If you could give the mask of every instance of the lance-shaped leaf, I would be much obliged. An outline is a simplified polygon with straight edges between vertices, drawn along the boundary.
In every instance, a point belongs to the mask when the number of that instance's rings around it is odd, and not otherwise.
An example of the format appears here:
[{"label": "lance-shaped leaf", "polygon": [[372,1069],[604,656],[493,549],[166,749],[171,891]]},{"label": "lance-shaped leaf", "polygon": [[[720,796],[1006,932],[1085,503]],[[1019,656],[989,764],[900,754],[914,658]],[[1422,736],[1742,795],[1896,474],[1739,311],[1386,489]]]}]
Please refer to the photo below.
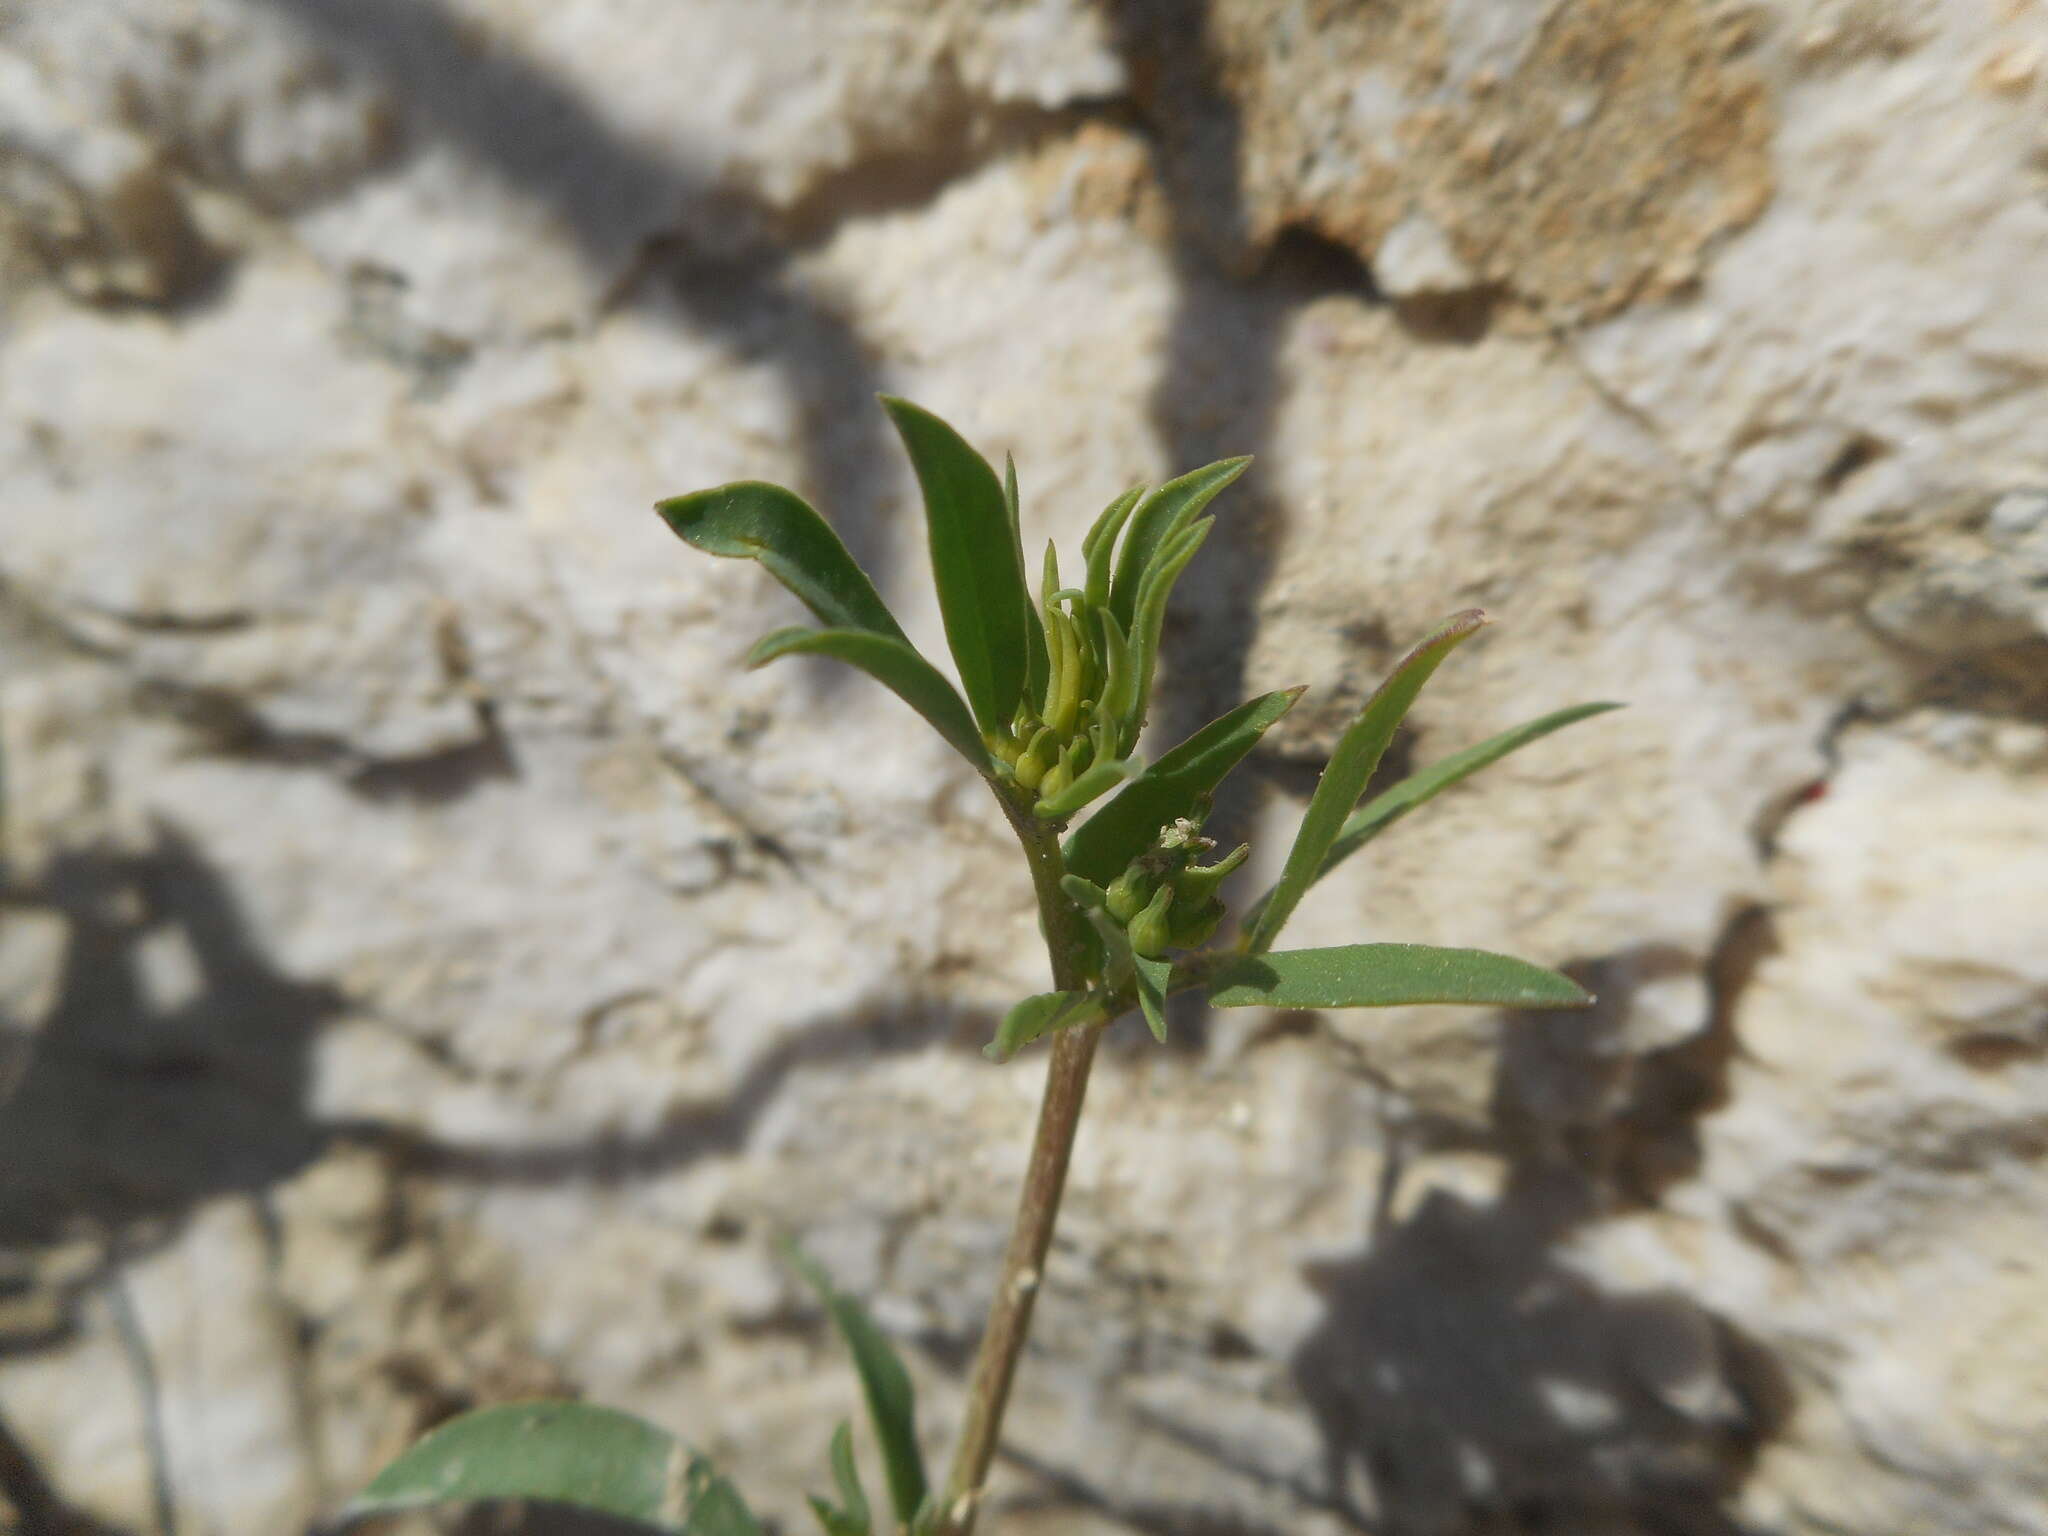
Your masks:
[{"label": "lance-shaped leaf", "polygon": [[1129,516],[1144,496],[1144,487],[1138,486],[1128,490],[1109,504],[1084,537],[1081,548],[1086,568],[1085,593],[1088,604],[1095,609],[1105,608],[1109,602],[1114,555],[1117,538]]},{"label": "lance-shaped leaf", "polygon": [[841,1502],[837,1507],[814,1494],[806,1497],[828,1536],[871,1536],[871,1513],[855,1462],[850,1425],[842,1421],[835,1430],[830,1447],[831,1465]]},{"label": "lance-shaped leaf", "polygon": [[1144,957],[1134,953],[1132,957],[1135,983],[1141,1009],[1150,1029],[1158,1043],[1165,1044],[1168,1038],[1168,1028],[1164,1010],[1173,967],[1170,961]]},{"label": "lance-shaped leaf", "polygon": [[1193,815],[1198,805],[1249,752],[1267,729],[1291,708],[1305,689],[1298,687],[1257,696],[1207,725],[1160,758],[1110,800],[1064,842],[1065,869],[1105,886],[1150,845],[1161,829],[1178,818]]},{"label": "lance-shaped leaf", "polygon": [[[1047,675],[1047,641],[1036,609],[1031,607],[1027,596],[1025,632],[1027,651],[1024,691],[1028,701],[1042,697]],[[1019,490],[1013,455],[1005,454],[1004,497],[1019,569],[1024,571]]]},{"label": "lance-shaped leaf", "polygon": [[1258,918],[1248,931],[1246,949],[1255,955],[1268,949],[1321,869],[1393,735],[1424,684],[1448,653],[1488,622],[1482,610],[1469,609],[1454,616],[1410,652],[1368,700],[1358,719],[1348,728],[1320,779],[1279,879],[1260,905]]},{"label": "lance-shaped leaf", "polygon": [[862,669],[917,710],[939,733],[979,769],[986,769],[989,757],[965,704],[944,676],[907,642],[867,630],[791,628],[774,632],[757,642],[746,659],[752,667],[795,653],[828,655]]},{"label": "lance-shaped leaf", "polygon": [[1157,554],[1219,493],[1241,474],[1252,461],[1247,456],[1212,463],[1162,485],[1129,513],[1109,595],[1109,605],[1125,631],[1131,631],[1142,583]]},{"label": "lance-shaped leaf", "polygon": [[1101,1001],[1095,994],[1082,991],[1055,991],[1028,997],[1011,1008],[999,1025],[995,1039],[984,1050],[984,1054],[996,1062],[1007,1061],[1026,1045],[1055,1030],[1098,1021],[1104,1016]]},{"label": "lance-shaped leaf", "polygon": [[1568,977],[1525,961],[1487,951],[1402,944],[1363,944],[1224,957],[1204,974],[1211,1004],[1217,1007],[1341,1008],[1433,1004],[1459,1004],[1536,1009],[1582,1007],[1595,1000]]},{"label": "lance-shaped leaf", "polygon": [[[1569,707],[1516,726],[1417,771],[1356,809],[1347,819],[1315,879],[1319,880],[1345,859],[1418,806],[1517,749],[1567,725],[1624,706],[1618,703],[1602,702]],[[1256,926],[1267,899],[1263,896],[1246,911],[1244,926],[1248,931]]]},{"label": "lance-shaped leaf", "polygon": [[836,1290],[822,1267],[791,1244],[785,1249],[790,1262],[818,1295],[853,1356],[883,1460],[885,1476],[899,1525],[909,1525],[926,1497],[926,1477],[916,1437],[914,1388],[900,1357],[857,1300]]},{"label": "lance-shaped leaf", "polygon": [[1415,772],[1355,810],[1346,821],[1317,875],[1318,879],[1414,808],[1523,746],[1578,721],[1625,706],[1614,702],[1596,702],[1562,709],[1506,730]]},{"label": "lance-shaped leaf", "polygon": [[931,558],[945,631],[973,716],[985,733],[1005,734],[1024,691],[1032,657],[1027,639],[1031,610],[1017,536],[1013,535],[1004,490],[990,465],[945,422],[907,401],[884,396],[882,400],[908,451],[924,496]]},{"label": "lance-shaped leaf", "polygon": [[1135,710],[1124,718],[1124,749],[1134,747],[1148,713],[1154,675],[1167,604],[1173,588],[1215,524],[1212,517],[1204,517],[1179,530],[1158,551],[1140,586],[1129,641],[1135,685]]},{"label": "lance-shaped leaf", "polygon": [[390,1464],[343,1513],[349,1521],[450,1502],[501,1499],[542,1500],[633,1521],[682,1536],[760,1536],[761,1529],[729,1483],[666,1431],[631,1415],[581,1402],[532,1402],[495,1406],[466,1414],[435,1429]]},{"label": "lance-shaped leaf", "polygon": [[784,488],[760,482],[740,482],[659,502],[657,511],[677,535],[698,549],[717,556],[755,559],[830,627],[866,630],[903,640],[905,635],[869,580],[829,524],[801,498]]}]

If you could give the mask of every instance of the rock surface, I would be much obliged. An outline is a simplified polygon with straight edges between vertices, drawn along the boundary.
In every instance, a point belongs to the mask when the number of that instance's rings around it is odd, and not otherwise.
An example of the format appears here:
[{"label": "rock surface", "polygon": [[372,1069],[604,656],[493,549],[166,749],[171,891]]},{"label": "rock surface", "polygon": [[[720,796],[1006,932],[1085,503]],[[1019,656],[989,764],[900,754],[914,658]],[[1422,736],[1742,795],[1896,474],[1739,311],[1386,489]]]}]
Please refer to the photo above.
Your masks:
[{"label": "rock surface", "polygon": [[1176,601],[1158,739],[1170,742],[1254,689],[1312,684],[1223,807],[1271,878],[1321,759],[1380,673],[1442,614],[1479,604],[1497,621],[1432,682],[1396,752],[1416,764],[1566,702],[1628,700],[1433,804],[1316,891],[1291,937],[1481,944],[1569,967],[1602,997],[1590,1014],[1186,1015],[1168,1051],[1121,1024],[1104,1053],[994,1492],[1006,1531],[2048,1533],[2048,977],[2036,914],[2048,908],[2048,284],[2048,7],[1835,0],[1539,5],[809,0],[81,0],[0,12],[0,755],[0,1521],[224,1533],[312,1530],[423,1427],[474,1403],[566,1391],[660,1417],[722,1460],[793,1531],[854,1382],[772,1239],[796,1234],[906,1349],[931,1457],[944,1455],[1021,1172],[1040,1069],[976,1054],[1004,1006],[1044,982],[1028,891],[999,818],[960,761],[864,681],[800,664],[742,672],[744,646],[795,609],[758,571],[691,556],[646,511],[657,497],[744,476],[791,483],[828,512],[926,650],[942,650],[910,480],[871,395],[902,392],[1019,462],[1028,520],[1067,548],[1116,489],[1232,452],[1260,455]]}]

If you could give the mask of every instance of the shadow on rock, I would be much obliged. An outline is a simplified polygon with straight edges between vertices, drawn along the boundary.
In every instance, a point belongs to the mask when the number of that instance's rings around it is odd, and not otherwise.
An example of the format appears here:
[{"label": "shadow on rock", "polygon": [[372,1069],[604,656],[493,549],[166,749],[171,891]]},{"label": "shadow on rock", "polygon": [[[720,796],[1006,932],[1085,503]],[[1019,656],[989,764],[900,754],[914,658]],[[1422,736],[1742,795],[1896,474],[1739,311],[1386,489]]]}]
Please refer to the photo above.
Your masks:
[{"label": "shadow on rock", "polygon": [[[53,858],[33,885],[4,891],[4,907],[60,913],[68,931],[54,1002],[0,1106],[0,1359],[59,1346],[76,1332],[84,1303],[96,1295],[119,1296],[122,1266],[175,1240],[189,1212],[222,1196],[243,1196],[264,1210],[270,1191],[342,1142],[377,1150],[397,1169],[451,1181],[524,1185],[615,1184],[658,1177],[701,1158],[739,1151],[792,1075],[812,1064],[880,1057],[952,1040],[969,1049],[994,1031],[993,1017],[938,1008],[903,1014],[876,1008],[820,1021],[765,1054],[726,1095],[679,1108],[664,1125],[634,1137],[601,1136],[551,1143],[455,1144],[379,1121],[318,1119],[310,1111],[314,1046],[322,1030],[351,1009],[341,990],[288,977],[263,954],[225,877],[177,826],[161,820],[143,851],[77,851]],[[22,1536],[114,1536],[73,1511],[0,1419],[0,1515],[10,1503]],[[569,1530],[553,1513],[529,1530]]]},{"label": "shadow on rock", "polygon": [[23,1248],[122,1232],[139,1235],[214,1194],[258,1190],[297,1171],[318,1153],[323,1135],[305,1112],[311,1041],[344,1004],[336,989],[291,980],[262,957],[222,877],[175,826],[159,822],[152,847],[141,853],[74,852],[54,859],[35,889],[14,898],[61,912],[69,931],[56,1002],[0,1115],[0,1247]]},{"label": "shadow on rock", "polygon": [[[1354,254],[1303,230],[1285,230],[1267,246],[1254,243],[1238,182],[1243,129],[1239,107],[1222,85],[1207,46],[1209,4],[1177,0],[1116,0],[1107,8],[1115,45],[1125,62],[1168,204],[1176,300],[1149,412],[1175,474],[1234,454],[1269,455],[1285,390],[1279,355],[1290,323],[1303,306],[1333,293],[1379,303],[1371,275]],[[1256,464],[1222,506],[1212,540],[1184,578],[1162,651],[1172,664],[1162,686],[1159,735],[1166,742],[1181,740],[1243,699],[1245,661],[1256,635],[1259,604],[1284,538],[1284,519],[1267,474]],[[1227,788],[1214,823],[1227,844],[1236,840],[1241,797]]]},{"label": "shadow on rock", "polygon": [[1679,1292],[1616,1293],[1564,1265],[1554,1250],[1585,1214],[1575,1181],[1533,1174],[1484,1205],[1438,1190],[1357,1259],[1310,1269],[1328,1314],[1295,1357],[1296,1377],[1325,1437],[1332,1487],[1347,1490],[1353,1468],[1362,1471],[1372,1494],[1372,1527],[1391,1533],[1568,1532],[1615,1529],[1687,1536],[1733,1536],[1740,1528],[1723,1507],[1783,1417],[1783,1387],[1769,1356],[1726,1321]]},{"label": "shadow on rock", "polygon": [[1353,1474],[1362,1474],[1372,1509],[1359,1522],[1391,1536],[1606,1532],[1667,1536],[1735,1536],[1741,1529],[1728,1504],[1790,1412],[1789,1384],[1772,1356],[1731,1321],[1677,1290],[1616,1291],[1569,1264],[1562,1250],[1572,1235],[1614,1212],[1645,1205],[1697,1167],[1697,1119],[1724,1099],[1733,999],[1770,940],[1761,913],[1738,916],[1707,965],[1711,1011],[1705,1025],[1674,1045],[1633,1056],[1615,1047],[1643,988],[1684,963],[1676,953],[1653,948],[1569,969],[1602,997],[1591,1014],[1513,1019],[1496,1078],[1495,1150],[1508,1164],[1502,1192],[1487,1202],[1438,1188],[1397,1218],[1383,1208],[1370,1247],[1356,1258],[1308,1267],[1326,1315],[1294,1356],[1295,1377],[1323,1436],[1331,1490],[1355,1510]]},{"label": "shadow on rock", "polygon": [[[572,234],[585,262],[607,285],[607,306],[645,305],[714,340],[738,359],[767,361],[777,372],[794,416],[803,465],[796,489],[818,504],[886,595],[892,590],[892,543],[885,523],[908,480],[874,399],[884,383],[873,345],[844,310],[795,271],[795,259],[824,242],[849,218],[924,203],[982,157],[1065,119],[1042,109],[992,112],[934,135],[926,152],[860,163],[836,174],[795,208],[780,208],[744,190],[684,146],[638,142],[543,59],[519,53],[437,0],[264,0],[299,24],[334,56],[377,79],[399,105],[410,139],[448,144],[496,180],[545,208]],[[702,47],[686,14],[653,15],[640,51],[681,57]]]}]

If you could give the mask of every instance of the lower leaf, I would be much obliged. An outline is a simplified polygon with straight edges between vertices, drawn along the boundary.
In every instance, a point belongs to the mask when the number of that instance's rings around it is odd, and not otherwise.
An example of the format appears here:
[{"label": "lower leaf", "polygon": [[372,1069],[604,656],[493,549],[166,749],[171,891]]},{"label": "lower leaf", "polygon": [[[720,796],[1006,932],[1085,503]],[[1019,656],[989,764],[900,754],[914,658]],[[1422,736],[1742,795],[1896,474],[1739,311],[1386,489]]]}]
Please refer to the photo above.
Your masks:
[{"label": "lower leaf", "polygon": [[760,1527],[730,1484],[686,1446],[656,1426],[624,1412],[576,1402],[540,1401],[496,1406],[465,1414],[432,1431],[389,1465],[343,1513],[348,1521],[451,1502],[503,1499],[542,1500],[629,1520],[681,1536],[762,1536]]},{"label": "lower leaf", "polygon": [[1026,1045],[1048,1033],[1084,1022],[1091,1022],[1101,1015],[1100,1000],[1093,994],[1082,991],[1061,991],[1034,995],[1013,1006],[999,1025],[995,1039],[984,1050],[985,1055],[997,1062],[1007,1061]]},{"label": "lower leaf", "polygon": [[1363,944],[1227,957],[1204,974],[1211,1004],[1220,1008],[1258,1006],[1289,1008],[1381,1007],[1420,1004],[1457,1004],[1537,1009],[1583,1007],[1596,1000],[1568,977],[1519,959],[1486,951],[1405,944]]},{"label": "lower leaf", "polygon": [[1164,1045],[1167,1040],[1167,1023],[1164,1009],[1173,969],[1170,960],[1150,959],[1134,953],[1132,958],[1138,998],[1146,1021],[1157,1042]]},{"label": "lower leaf", "polygon": [[[790,1261],[821,1299],[853,1357],[883,1460],[885,1477],[899,1524],[907,1524],[926,1495],[926,1476],[916,1436],[914,1387],[899,1355],[857,1299],[837,1291],[821,1266],[790,1244],[787,1250]],[[850,1465],[850,1440],[845,1447]]]}]

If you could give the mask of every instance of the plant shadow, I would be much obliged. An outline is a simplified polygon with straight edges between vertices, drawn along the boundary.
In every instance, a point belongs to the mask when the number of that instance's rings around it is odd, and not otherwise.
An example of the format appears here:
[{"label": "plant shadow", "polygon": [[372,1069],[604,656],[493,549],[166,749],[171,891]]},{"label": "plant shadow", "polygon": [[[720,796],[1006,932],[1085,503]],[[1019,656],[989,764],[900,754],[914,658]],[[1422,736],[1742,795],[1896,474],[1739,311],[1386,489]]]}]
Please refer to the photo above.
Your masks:
[{"label": "plant shadow", "polygon": [[[995,1018],[977,1010],[872,1008],[817,1020],[758,1057],[728,1094],[680,1106],[662,1125],[644,1133],[526,1144],[455,1143],[374,1119],[323,1119],[311,1111],[315,1045],[323,1029],[360,1011],[339,988],[292,979],[264,955],[226,878],[187,833],[160,818],[142,851],[82,850],[56,855],[31,882],[0,890],[0,921],[21,910],[60,915],[67,931],[55,998],[0,1103],[0,1360],[59,1347],[78,1333],[89,1301],[118,1302],[125,1266],[175,1241],[193,1210],[219,1198],[247,1198],[270,1230],[272,1190],[341,1145],[372,1148],[397,1173],[511,1186],[610,1185],[658,1178],[702,1159],[741,1151],[793,1073],[820,1063],[865,1060],[945,1046],[971,1051],[994,1032]],[[52,1485],[4,1420],[0,1420],[0,1492],[30,1536],[95,1532]],[[138,1365],[137,1389],[154,1415],[154,1367]],[[22,1021],[0,1019],[12,1040]]]},{"label": "plant shadow", "polygon": [[[1649,1206],[1699,1166],[1698,1119],[1725,1100],[1727,1063],[1735,1049],[1732,1002],[1771,940],[1761,912],[1736,917],[1708,962],[1709,1014],[1702,1028],[1673,1045],[1634,1057],[1614,1048],[1642,986],[1698,967],[1698,960],[1657,946],[1566,969],[1601,997],[1589,1015],[1511,1015],[1497,1068],[1493,1128],[1475,1144],[1505,1160],[1505,1181],[1491,1200],[1430,1188],[1397,1217],[1391,1207],[1398,1165],[1382,1190],[1369,1246],[1355,1257],[1305,1268],[1325,1315],[1294,1354],[1294,1378],[1322,1434],[1330,1490],[1366,1527],[1385,1533],[1628,1531],[1665,1536],[1737,1536],[1744,1528],[1729,1507],[1765,1445],[1787,1425],[1793,1400],[1783,1367],[1732,1320],[1673,1287],[1623,1292],[1596,1281],[1567,1258],[1569,1240],[1606,1217]],[[1369,1512],[1353,1496],[1353,1474],[1363,1477]]]}]

